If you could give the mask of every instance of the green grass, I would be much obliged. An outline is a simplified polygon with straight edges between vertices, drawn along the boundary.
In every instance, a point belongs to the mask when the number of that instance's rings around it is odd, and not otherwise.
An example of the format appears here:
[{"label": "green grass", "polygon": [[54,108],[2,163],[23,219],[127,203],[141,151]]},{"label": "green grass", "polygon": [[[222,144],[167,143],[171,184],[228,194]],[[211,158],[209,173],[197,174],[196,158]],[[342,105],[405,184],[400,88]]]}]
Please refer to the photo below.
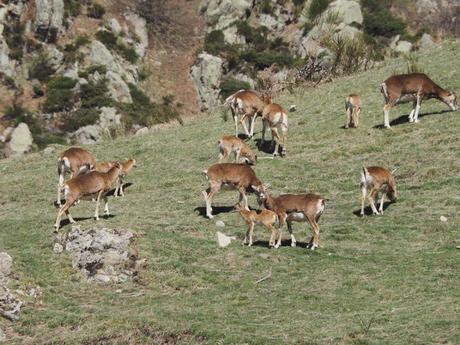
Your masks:
[{"label": "green grass", "polygon": [[[215,241],[216,229],[241,239],[247,228],[236,213],[221,213],[215,217],[227,224],[222,231],[213,222],[198,215],[195,208],[205,206],[200,192],[207,186],[200,172],[215,162],[218,155],[216,141],[222,134],[232,134],[233,126],[216,113],[194,119],[184,125],[139,137],[124,138],[87,147],[101,160],[130,157],[137,158],[138,168],[126,179],[134,184],[125,190],[126,197],[110,200],[110,208],[115,217],[97,222],[90,219],[78,222],[84,229],[97,225],[143,232],[145,236],[137,240],[141,255],[149,260],[139,282],[103,287],[86,283],[72,269],[67,254],[54,255],[52,226],[57,212],[53,207],[56,185],[56,154],[35,153],[21,159],[0,161],[0,247],[12,255],[18,280],[11,286],[40,285],[44,292],[44,306],[24,305],[20,320],[12,324],[0,319],[0,328],[11,327],[16,337],[11,344],[200,344],[455,344],[460,342],[459,325],[460,276],[458,263],[459,227],[459,112],[423,116],[419,124],[400,123],[391,131],[372,128],[382,123],[382,100],[378,85],[394,71],[406,71],[403,59],[390,61],[371,71],[337,80],[313,89],[299,89],[293,94],[285,94],[274,100],[284,105],[297,104],[297,112],[289,114],[290,128],[286,159],[262,160],[255,166],[256,173],[276,193],[315,191],[331,199],[321,220],[321,248],[313,252],[300,247],[271,250],[263,246],[243,247],[237,242],[219,250]],[[380,216],[357,217],[352,213],[359,208],[358,176],[362,164],[400,167],[395,176],[401,198]],[[454,90],[460,91],[460,73],[457,62],[460,44],[450,43],[420,56],[419,61],[436,82]],[[363,98],[362,118],[358,129],[344,130],[344,97],[351,92],[358,92]],[[95,203],[81,202],[72,212],[74,217],[91,217]],[[236,193],[222,191],[214,200],[214,205],[232,205],[237,199]],[[447,108],[441,102],[429,101],[422,105],[422,113],[438,112]],[[298,241],[304,243],[311,230],[301,223],[293,225]],[[409,104],[392,110],[391,119],[409,114]],[[257,227],[254,239],[268,241],[269,232]],[[254,282],[264,276],[271,267],[272,277],[258,284]],[[438,221],[441,214],[449,219],[445,224]],[[251,195],[250,204],[256,206],[255,198]],[[67,224],[61,231],[70,231]]]}]

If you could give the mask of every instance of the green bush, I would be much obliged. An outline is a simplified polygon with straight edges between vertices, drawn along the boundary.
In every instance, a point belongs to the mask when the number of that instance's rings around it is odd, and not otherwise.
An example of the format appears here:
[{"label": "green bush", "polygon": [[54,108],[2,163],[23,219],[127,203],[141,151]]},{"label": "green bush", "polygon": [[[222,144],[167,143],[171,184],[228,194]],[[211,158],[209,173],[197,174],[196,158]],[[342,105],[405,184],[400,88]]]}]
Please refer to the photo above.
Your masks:
[{"label": "green bush", "polygon": [[35,84],[33,85],[34,97],[38,98],[44,96],[44,90],[43,92],[42,88],[40,84]]},{"label": "green bush", "polygon": [[3,84],[6,86],[10,89],[15,89],[16,87],[15,81],[13,77],[8,76],[2,72],[0,72],[0,78]]},{"label": "green bush", "polygon": [[64,0],[64,13],[65,17],[75,17],[79,15],[80,13],[80,0]]},{"label": "green bush", "polygon": [[18,20],[10,25],[4,25],[3,34],[9,49],[9,58],[16,60],[21,60],[23,56],[24,36],[25,25]]},{"label": "green bush", "polygon": [[53,75],[55,71],[49,64],[48,62],[48,58],[46,54],[41,54],[32,62],[32,66],[29,70],[29,79],[37,79],[40,81],[48,81],[48,80],[52,74]]},{"label": "green bush", "polygon": [[220,86],[221,91],[220,95],[225,99],[237,91],[242,89],[246,89],[246,90],[250,89],[250,86],[248,82],[242,81],[229,77],[222,79]]},{"label": "green bush", "polygon": [[101,42],[109,49],[117,52],[129,62],[134,63],[138,60],[138,56],[134,49],[134,48],[126,46],[123,42],[119,41],[116,35],[109,31],[105,30],[101,30],[96,33],[96,38]]},{"label": "green bush", "polygon": [[263,0],[260,6],[260,9],[262,13],[272,15],[274,11],[274,9],[271,3],[271,0]]},{"label": "green bush", "polygon": [[224,35],[222,31],[220,30],[215,30],[208,33],[205,38],[204,45],[204,50],[209,53],[214,55],[218,55],[223,52],[226,48],[226,44],[224,39]]},{"label": "green bush", "polygon": [[81,101],[81,108],[85,108],[87,109],[113,105],[113,101],[108,95],[107,80],[103,78],[96,82],[90,81],[86,84],[81,85],[80,90],[79,97]]},{"label": "green bush", "polygon": [[292,0],[293,4],[296,6],[303,6],[306,0]]},{"label": "green bush", "polygon": [[75,86],[77,81],[73,79],[66,77],[60,76],[56,76],[49,80],[47,84],[47,99],[44,105],[44,110],[47,112],[55,112],[72,109],[74,103],[74,95],[72,90]]},{"label": "green bush", "polygon": [[266,49],[269,42],[267,38],[269,31],[267,27],[263,26],[256,28],[251,27],[246,21],[236,21],[237,30],[238,34],[239,34],[245,37],[247,43],[252,45],[257,51],[262,51]]},{"label": "green bush", "polygon": [[312,0],[308,10],[308,19],[313,20],[323,13],[327,8],[331,0]]},{"label": "green bush", "polygon": [[406,25],[401,19],[394,17],[387,7],[391,4],[378,0],[362,0],[363,12],[363,17],[364,19],[363,24],[365,33],[374,36],[378,36],[391,37],[395,35],[404,33]]},{"label": "green bush", "polygon": [[95,3],[89,7],[88,8],[88,16],[94,18],[99,19],[103,18],[104,15],[106,11],[104,7],[102,5]]},{"label": "green bush", "polygon": [[173,104],[174,100],[172,96],[167,96],[163,98],[163,102],[161,104],[153,103],[145,93],[133,84],[129,83],[128,85],[130,89],[131,96],[133,100],[133,104],[119,103],[118,108],[123,115],[123,120],[127,127],[130,127],[134,124],[138,124],[144,126],[151,126],[155,124],[168,122],[175,119],[176,120],[181,121],[177,107]]},{"label": "green bush", "polygon": [[81,108],[74,112],[66,114],[63,120],[63,124],[62,129],[67,132],[73,132],[77,130],[81,127],[88,125],[93,125],[98,121],[100,113],[99,109],[95,108]]},{"label": "green bush", "polygon": [[293,57],[287,52],[278,52],[266,50],[267,51],[258,52],[254,50],[249,50],[241,53],[241,58],[246,61],[253,64],[257,68],[255,69],[261,70],[266,68],[274,64],[277,64],[281,66],[291,66],[294,61]]}]

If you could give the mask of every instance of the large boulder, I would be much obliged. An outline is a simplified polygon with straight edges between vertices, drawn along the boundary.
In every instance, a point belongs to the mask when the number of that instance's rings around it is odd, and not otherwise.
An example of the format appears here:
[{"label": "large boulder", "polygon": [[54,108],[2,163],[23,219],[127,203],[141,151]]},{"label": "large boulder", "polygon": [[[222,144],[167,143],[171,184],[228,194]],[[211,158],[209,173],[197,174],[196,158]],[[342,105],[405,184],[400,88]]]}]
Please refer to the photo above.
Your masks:
[{"label": "large boulder", "polygon": [[21,155],[29,151],[32,147],[33,142],[33,138],[31,133],[27,124],[21,123],[11,132],[11,140],[7,144],[7,148],[11,156],[16,156]]},{"label": "large boulder", "polygon": [[99,118],[96,124],[81,127],[75,132],[70,137],[80,144],[92,144],[97,142],[105,137],[110,137],[112,131],[120,128],[122,124],[121,121],[121,116],[114,107],[101,107]]},{"label": "large boulder", "polygon": [[223,61],[221,58],[205,53],[199,55],[195,64],[191,69],[191,75],[193,83],[194,83],[198,93],[198,100],[202,106],[202,109],[209,109],[219,105],[218,97],[220,92],[220,84],[223,72]]},{"label": "large boulder", "polygon": [[353,23],[362,24],[363,22],[363,17],[360,5],[358,1],[352,0],[336,0],[331,3],[327,9],[324,14],[327,15],[330,13],[337,13],[339,21],[343,23],[348,25]]},{"label": "large boulder", "polygon": [[35,0],[35,11],[34,30],[38,37],[42,40],[48,42],[55,42],[59,34],[59,33],[63,31],[64,5],[64,0]]},{"label": "large boulder", "polygon": [[424,33],[420,39],[418,43],[419,48],[422,50],[428,49],[434,47],[436,44],[433,38],[430,34],[426,33]]},{"label": "large boulder", "polygon": [[398,41],[394,49],[395,52],[406,54],[411,52],[413,45],[413,44],[407,41],[399,40],[401,41]]},{"label": "large boulder", "polygon": [[122,124],[121,120],[121,116],[118,112],[117,114],[117,109],[112,107],[102,107],[99,119],[99,124],[102,129],[103,130],[108,132],[112,129],[117,129],[118,127],[119,129]]},{"label": "large boulder", "polygon": [[125,103],[132,103],[132,99],[128,85],[124,81],[118,73],[109,70],[106,74],[107,84],[108,90],[110,95],[115,101]]},{"label": "large boulder", "polygon": [[100,126],[96,124],[97,125],[89,125],[81,127],[72,135],[73,137],[78,143],[83,144],[92,144],[96,142],[102,138],[102,131]]}]

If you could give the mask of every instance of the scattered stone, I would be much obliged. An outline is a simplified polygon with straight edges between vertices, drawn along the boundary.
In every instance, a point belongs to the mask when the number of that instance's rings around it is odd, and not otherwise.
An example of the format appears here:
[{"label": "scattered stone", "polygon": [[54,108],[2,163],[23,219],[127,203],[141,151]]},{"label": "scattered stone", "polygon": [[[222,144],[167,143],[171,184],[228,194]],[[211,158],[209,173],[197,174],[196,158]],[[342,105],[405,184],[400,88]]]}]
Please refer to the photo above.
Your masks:
[{"label": "scattered stone", "polygon": [[51,146],[47,146],[43,151],[44,154],[48,155],[55,152],[55,147]]},{"label": "scattered stone", "polygon": [[110,29],[114,34],[118,35],[121,33],[122,29],[121,25],[120,24],[117,19],[113,18],[112,18],[108,21],[108,25]]},{"label": "scattered stone", "polygon": [[77,227],[73,227],[65,240],[65,250],[71,255],[73,268],[80,271],[87,280],[105,284],[112,283],[124,282],[137,275],[139,266],[137,263],[140,261],[137,256],[130,255],[131,251],[130,246],[136,234],[126,230],[120,230],[103,228],[99,229],[95,228],[84,231]]},{"label": "scattered stone", "polygon": [[62,253],[64,248],[63,247],[60,243],[55,243],[53,249],[54,252],[58,254]]},{"label": "scattered stone", "polygon": [[296,105],[293,104],[289,106],[289,111],[291,112],[295,112],[297,110]]},{"label": "scattered stone", "polygon": [[441,216],[440,219],[441,222],[447,222],[447,218],[445,216]]},{"label": "scattered stone", "polygon": [[228,236],[218,231],[216,234],[217,236],[217,240],[219,247],[223,248],[228,246],[231,242],[232,240],[236,240],[236,237],[234,236]]},{"label": "scattered stone", "polygon": [[215,222],[217,223],[215,223],[217,227],[225,227],[225,223],[223,221],[219,220],[217,221]]}]

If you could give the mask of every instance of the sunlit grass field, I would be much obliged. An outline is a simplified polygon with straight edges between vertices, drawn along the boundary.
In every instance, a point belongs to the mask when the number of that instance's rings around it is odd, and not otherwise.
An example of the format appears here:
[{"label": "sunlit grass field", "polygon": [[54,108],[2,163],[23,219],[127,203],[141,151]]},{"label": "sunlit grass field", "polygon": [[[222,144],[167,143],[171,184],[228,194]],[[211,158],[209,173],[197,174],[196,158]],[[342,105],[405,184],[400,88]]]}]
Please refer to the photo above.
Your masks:
[{"label": "sunlit grass field", "polygon": [[[243,220],[234,212],[218,213],[213,221],[203,217],[204,203],[201,193],[207,186],[201,171],[217,161],[217,141],[220,136],[233,133],[233,122],[223,121],[222,109],[191,120],[185,124],[139,137],[123,138],[86,147],[100,160],[135,157],[139,165],[126,180],[132,184],[126,188],[124,198],[110,198],[111,218],[93,221],[94,203],[82,201],[71,213],[83,229],[95,226],[128,229],[146,234],[137,240],[141,256],[148,260],[139,282],[105,286],[86,283],[72,268],[69,255],[53,253],[53,225],[57,212],[53,205],[57,181],[56,162],[61,146],[52,154],[37,153],[21,158],[0,161],[0,248],[13,256],[15,277],[9,286],[14,289],[38,285],[43,289],[43,306],[25,305],[17,322],[0,319],[0,327],[13,337],[11,344],[456,344],[460,343],[460,249],[459,213],[460,207],[460,112],[444,112],[448,106],[433,100],[422,103],[419,125],[406,123],[410,105],[402,105],[392,109],[393,131],[376,128],[383,123],[380,83],[393,73],[407,71],[404,59],[395,59],[364,73],[338,79],[313,89],[300,89],[280,95],[275,101],[286,106],[297,104],[297,111],[289,114],[289,134],[286,159],[260,160],[254,168],[259,178],[269,184],[272,194],[314,191],[330,199],[320,221],[321,247],[314,252],[304,248],[312,233],[305,223],[293,224],[299,247],[290,248],[286,231],[284,246],[277,250],[267,248],[269,232],[257,227],[254,236],[257,244],[250,248],[239,244],[246,230]],[[395,169],[399,200],[387,208],[384,215],[359,218],[354,214],[359,208],[358,178],[362,165],[379,165]],[[460,43],[449,43],[419,55],[419,63],[435,82],[460,94]],[[363,101],[363,111],[359,129],[343,129],[345,96],[352,92],[360,93]],[[214,199],[214,206],[232,206],[238,199],[237,192],[220,192]],[[223,250],[216,243],[216,230],[239,239]],[[225,228],[215,227],[216,220],[223,220]],[[251,207],[257,207],[255,196],[250,196]],[[63,222],[62,232],[70,231],[70,225]],[[271,277],[256,284],[271,269]],[[440,216],[446,216],[447,222],[440,222]]]}]

